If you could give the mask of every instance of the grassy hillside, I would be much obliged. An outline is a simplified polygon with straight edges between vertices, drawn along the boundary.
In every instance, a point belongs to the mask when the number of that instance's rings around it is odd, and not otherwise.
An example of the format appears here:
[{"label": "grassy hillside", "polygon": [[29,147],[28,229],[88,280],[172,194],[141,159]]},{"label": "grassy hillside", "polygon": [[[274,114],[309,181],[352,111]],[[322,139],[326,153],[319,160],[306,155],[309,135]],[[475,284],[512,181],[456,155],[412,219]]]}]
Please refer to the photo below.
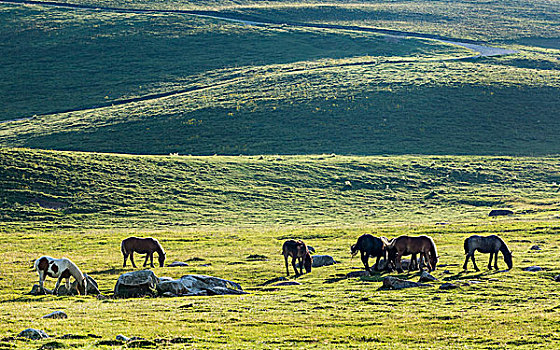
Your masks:
[{"label": "grassy hillside", "polygon": [[[58,110],[87,108],[69,113],[57,113],[28,120],[0,124],[0,146],[66,150],[147,154],[244,154],[410,154],[543,155],[560,153],[558,125],[560,70],[560,48],[554,45],[555,20],[546,13],[556,13],[556,2],[521,3],[510,1],[486,6],[475,2],[450,2],[446,11],[439,2],[401,2],[296,6],[285,2],[224,4],[218,8],[211,2],[197,4],[208,10],[220,10],[229,16],[252,16],[276,21],[376,25],[366,11],[378,11],[375,6],[388,6],[393,20],[404,14],[405,24],[391,23],[384,27],[498,42],[520,53],[506,57],[453,61],[448,59],[471,55],[467,50],[426,40],[405,39],[337,29],[306,29],[287,26],[249,26],[170,13],[117,13],[46,7],[1,5],[7,50],[0,68],[5,111],[0,118],[7,119]],[[450,24],[461,24],[456,28],[482,28],[490,34],[446,32],[441,19],[430,24],[426,13],[441,13]],[[191,3],[136,3],[138,7],[195,9]],[[502,33],[498,14],[517,24],[507,30],[525,34],[521,37]],[[129,97],[146,99],[123,104],[119,102]],[[545,21],[550,25],[545,34],[537,31]],[[536,23],[520,19],[534,13]],[[111,1],[106,6],[126,6]],[[452,10],[462,20],[445,13]],[[46,52],[71,52],[60,56]],[[487,21],[483,28],[477,20]],[[419,17],[407,23],[408,17]]]},{"label": "grassy hillside", "polygon": [[485,218],[490,208],[509,207],[519,214],[519,218],[555,218],[559,208],[556,198],[559,190],[560,172],[557,158],[435,157],[406,156],[398,157],[349,157],[334,155],[317,156],[213,157],[149,156],[111,155],[4,149],[0,151],[1,206],[2,230],[82,228],[144,228],[151,229],[175,227],[288,225],[352,226],[376,223],[434,223],[440,221],[461,222]]}]

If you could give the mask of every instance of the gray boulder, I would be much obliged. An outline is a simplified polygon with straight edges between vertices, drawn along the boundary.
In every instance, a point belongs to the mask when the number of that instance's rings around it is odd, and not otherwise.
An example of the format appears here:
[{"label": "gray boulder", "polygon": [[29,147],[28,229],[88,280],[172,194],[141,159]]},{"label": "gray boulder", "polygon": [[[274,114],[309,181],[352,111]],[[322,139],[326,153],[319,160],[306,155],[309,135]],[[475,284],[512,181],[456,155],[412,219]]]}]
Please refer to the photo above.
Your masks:
[{"label": "gray boulder", "polygon": [[439,289],[446,290],[456,289],[459,288],[459,285],[451,283],[442,283],[444,284],[440,285]]},{"label": "gray boulder", "polygon": [[397,278],[398,277],[389,276],[384,279],[382,288],[385,289],[401,289],[419,287],[432,287],[432,285],[428,284],[421,283],[404,280]]},{"label": "gray boulder", "polygon": [[140,271],[134,271],[123,274],[117,280],[114,290],[115,297],[125,298],[149,296],[155,296],[157,293],[157,285],[159,284],[159,280],[155,274],[150,270],[142,270]]},{"label": "gray boulder", "polygon": [[169,267],[183,267],[190,266],[187,263],[179,261],[175,261],[167,265]]},{"label": "gray boulder", "polygon": [[41,290],[40,286],[38,284],[34,284],[30,292],[26,293],[29,295],[33,295],[36,296],[40,295],[53,294],[53,291],[49,289],[45,288],[43,289],[45,290]]},{"label": "gray boulder", "polygon": [[61,311],[55,311],[51,313],[44,316],[42,316],[42,318],[53,319],[64,319],[68,318],[68,316],[65,312]]},{"label": "gray boulder", "polygon": [[49,337],[43,330],[39,330],[31,328],[29,328],[24,330],[18,334],[18,337],[21,337],[30,339],[34,340],[38,340],[46,338],[50,338]]},{"label": "gray boulder", "polygon": [[436,278],[426,271],[422,271],[419,282],[428,282],[437,281],[437,278]]},{"label": "gray boulder", "polygon": [[[162,283],[157,287],[160,292],[171,292],[178,295],[205,295],[242,294],[246,294],[238,283],[215,277],[203,275],[184,275],[179,280],[167,281],[166,283]],[[174,289],[169,290],[165,288],[169,286]]]},{"label": "gray boulder", "polygon": [[312,267],[319,267],[332,265],[337,263],[332,256],[326,255],[314,255],[312,256],[313,260]]},{"label": "gray boulder", "polygon": [[494,209],[489,212],[488,216],[492,217],[495,216],[503,216],[512,215],[515,213],[511,210],[507,209]]}]

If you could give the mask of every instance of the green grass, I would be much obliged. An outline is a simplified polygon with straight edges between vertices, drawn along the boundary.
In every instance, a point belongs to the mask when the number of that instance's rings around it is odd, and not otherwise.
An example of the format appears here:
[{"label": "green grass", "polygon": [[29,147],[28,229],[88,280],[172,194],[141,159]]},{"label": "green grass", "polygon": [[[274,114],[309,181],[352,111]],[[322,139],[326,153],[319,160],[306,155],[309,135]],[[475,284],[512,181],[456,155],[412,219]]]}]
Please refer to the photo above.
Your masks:
[{"label": "green grass", "polygon": [[[479,222],[473,225],[425,226],[408,225],[400,226],[371,225],[361,228],[317,228],[271,229],[225,228],[173,229],[160,231],[116,230],[88,230],[80,232],[65,229],[52,233],[32,233],[2,234],[0,248],[5,252],[2,264],[3,277],[0,281],[0,335],[11,336],[28,327],[43,329],[52,337],[93,334],[102,338],[68,340],[59,338],[27,342],[16,340],[4,342],[23,349],[33,349],[54,340],[71,347],[95,348],[119,334],[144,337],[149,340],[170,340],[181,336],[185,344],[169,344],[165,348],[273,348],[291,346],[307,348],[360,348],[405,349],[410,347],[439,349],[460,348],[486,349],[490,348],[549,349],[559,344],[558,285],[551,279],[560,272],[557,264],[559,227],[557,222],[537,222],[527,223],[508,221]],[[24,296],[38,277],[29,268],[32,260],[43,254],[69,257],[98,281],[103,293],[110,295],[118,275],[131,270],[121,268],[120,240],[132,234],[153,235],[166,247],[169,261],[189,259],[195,257],[203,259],[184,268],[154,268],[156,275],[177,278],[185,274],[194,273],[218,276],[239,282],[250,295],[228,296],[114,300],[98,300],[93,297]],[[442,266],[433,273],[440,280],[431,288],[390,291],[378,290],[382,282],[366,282],[359,279],[344,279],[346,273],[362,268],[359,259],[350,260],[349,247],[359,235],[368,232],[392,237],[402,234],[430,234],[437,243]],[[340,263],[334,266],[313,269],[311,273],[298,279],[302,285],[281,288],[259,287],[264,281],[284,274],[283,260],[279,253],[282,241],[290,237],[300,237],[316,248],[318,253],[333,255]],[[473,234],[498,234],[506,240],[514,253],[514,269],[508,272],[483,271],[462,273],[462,239]],[[40,317],[54,310],[64,310],[70,317],[65,320],[45,320]],[[458,290],[444,291],[437,288],[447,280],[462,286]],[[520,268],[539,264],[545,271],[535,273],[525,272]],[[256,253],[267,256],[269,261],[248,261],[247,256]],[[477,254],[480,267],[486,266],[487,256]],[[399,276],[415,281],[419,278],[413,273]],[[532,244],[540,244],[542,251],[530,251]],[[48,279],[45,286],[52,287],[54,280]],[[465,285],[468,280],[481,283]]]}]

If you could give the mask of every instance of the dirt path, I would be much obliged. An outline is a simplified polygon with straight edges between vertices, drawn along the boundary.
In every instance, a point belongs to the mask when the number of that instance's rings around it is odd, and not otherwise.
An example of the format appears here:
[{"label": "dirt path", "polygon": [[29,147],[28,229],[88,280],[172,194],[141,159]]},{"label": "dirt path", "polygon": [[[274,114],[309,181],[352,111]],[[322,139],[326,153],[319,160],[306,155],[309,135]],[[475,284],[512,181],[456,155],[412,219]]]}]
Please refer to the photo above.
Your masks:
[{"label": "dirt path", "polygon": [[[253,26],[261,26],[280,25],[300,28],[335,29],[382,34],[399,38],[416,38],[433,40],[466,48],[475,52],[475,54],[461,57],[427,59],[426,61],[453,61],[464,60],[481,57],[487,57],[507,55],[517,53],[517,51],[484,45],[472,41],[450,38],[435,35],[376,28],[367,27],[289,22],[275,22],[253,21],[230,17],[222,17],[219,12],[203,11],[175,10],[137,9],[133,9],[106,7],[98,7],[49,1],[19,0],[0,0],[0,4],[33,5],[103,12],[162,14],[181,14],[232,22]],[[235,78],[219,84],[205,87],[180,89],[168,92],[152,94],[134,98],[117,100],[80,109],[68,109],[39,114],[37,116],[90,110],[167,97],[189,92],[213,88],[231,84],[239,79]],[[362,65],[373,65],[381,62],[374,61],[368,62],[342,63],[336,67]],[[0,124],[9,123],[33,119],[34,116],[16,119],[0,121]],[[402,60],[386,61],[380,63],[403,63],[408,61]]]}]

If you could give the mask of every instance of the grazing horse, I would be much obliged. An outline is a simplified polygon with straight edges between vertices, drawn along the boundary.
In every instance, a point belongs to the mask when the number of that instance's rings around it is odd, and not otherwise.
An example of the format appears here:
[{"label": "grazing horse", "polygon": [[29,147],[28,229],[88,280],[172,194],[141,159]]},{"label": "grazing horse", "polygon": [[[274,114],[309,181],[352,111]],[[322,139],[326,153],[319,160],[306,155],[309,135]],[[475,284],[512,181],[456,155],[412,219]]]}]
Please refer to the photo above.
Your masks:
[{"label": "grazing horse", "polygon": [[42,256],[34,262],[34,268],[37,272],[39,276],[39,281],[40,289],[45,293],[44,282],[46,276],[58,279],[52,294],[57,294],[62,279],[65,279],[66,290],[70,290],[70,283],[69,281],[70,277],[74,277],[77,282],[77,290],[79,294],[86,295],[87,291],[87,282],[85,276],[73,262],[66,258],[57,259],[47,256]]},{"label": "grazing horse", "polygon": [[464,248],[466,256],[464,265],[462,269],[467,270],[467,265],[469,258],[471,258],[476,271],[480,271],[475,262],[474,253],[477,250],[482,253],[490,253],[490,257],[488,265],[488,269],[492,269],[492,260],[494,256],[494,268],[498,270],[497,260],[499,251],[503,253],[504,260],[510,270],[513,266],[512,259],[512,255],[505,242],[501,238],[496,235],[491,235],[486,237],[477,235],[473,235],[465,239],[464,244]]},{"label": "grazing horse", "polygon": [[[416,260],[416,254],[419,254],[420,258],[420,262],[424,260],[428,268],[429,272],[435,270],[438,260],[436,246],[432,238],[428,236],[423,235],[418,237],[400,236],[389,241],[384,241],[388,254],[388,262],[391,262],[395,265],[398,272],[402,273],[403,271],[401,263],[401,259],[403,255],[412,255],[411,263],[409,265],[409,272],[411,269],[413,264]],[[421,264],[418,264],[421,271],[422,269]]]},{"label": "grazing horse", "polygon": [[[284,242],[282,249],[282,255],[284,256],[287,276],[289,276],[288,260],[288,256],[292,256],[292,265],[294,269],[296,276],[303,274],[302,267],[304,267],[307,273],[311,273],[312,263],[313,260],[308,249],[306,245],[303,241],[299,240],[288,240]],[[299,274],[296,267],[296,259],[299,260],[300,269]]]},{"label": "grazing horse", "polygon": [[153,269],[154,266],[153,261],[153,256],[154,252],[158,252],[158,260],[161,267],[163,267],[166,256],[166,254],[159,242],[155,239],[150,237],[146,238],[130,237],[123,240],[121,244],[121,251],[124,258],[123,267],[126,267],[126,262],[128,257],[130,256],[130,260],[134,269],[136,266],[133,257],[133,253],[136,252],[140,254],[146,254],[145,261],[143,265],[145,267],[147,264],[149,257],[150,261],[150,265]]},{"label": "grazing horse", "polygon": [[358,238],[357,243],[351,246],[351,254],[353,258],[359,250],[360,252],[362,261],[367,272],[372,273],[368,263],[369,256],[376,257],[376,262],[373,268],[374,270],[378,270],[379,259],[383,256],[387,261],[386,255],[386,251],[384,242],[381,238],[375,237],[370,234],[364,234]]}]

